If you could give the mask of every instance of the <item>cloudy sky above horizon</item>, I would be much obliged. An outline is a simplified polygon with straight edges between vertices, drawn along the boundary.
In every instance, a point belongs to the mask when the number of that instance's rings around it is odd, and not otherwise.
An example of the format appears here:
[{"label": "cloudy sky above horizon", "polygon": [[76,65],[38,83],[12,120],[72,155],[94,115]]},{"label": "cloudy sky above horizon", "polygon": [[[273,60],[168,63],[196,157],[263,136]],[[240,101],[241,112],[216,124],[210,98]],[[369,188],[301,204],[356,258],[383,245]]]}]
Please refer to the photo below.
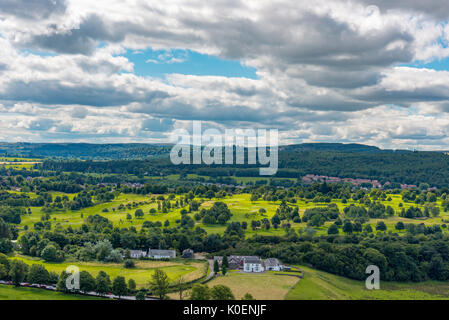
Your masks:
[{"label": "cloudy sky above horizon", "polygon": [[76,0],[0,0],[0,141],[57,142],[167,142],[170,131],[191,127],[191,120],[203,120],[203,127],[230,128],[279,128],[282,143],[324,142],[358,142],[388,148],[410,148],[433,150],[449,149],[449,8],[444,1],[399,0],[305,1],[301,0],[251,1],[225,0],[204,1]]}]

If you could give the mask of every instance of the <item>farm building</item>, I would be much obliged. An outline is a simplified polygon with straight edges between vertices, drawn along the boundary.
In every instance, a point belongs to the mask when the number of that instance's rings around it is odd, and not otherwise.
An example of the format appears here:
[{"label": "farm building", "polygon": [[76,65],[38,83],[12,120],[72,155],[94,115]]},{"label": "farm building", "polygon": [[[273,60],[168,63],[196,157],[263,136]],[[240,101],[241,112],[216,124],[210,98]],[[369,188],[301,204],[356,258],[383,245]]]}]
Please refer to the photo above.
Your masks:
[{"label": "farm building", "polygon": [[130,250],[130,257],[134,259],[138,259],[146,256],[146,252],[145,251],[137,250]]},{"label": "farm building", "polygon": [[283,268],[278,259],[274,258],[269,258],[264,260],[265,270],[270,271],[270,270],[275,271],[281,271]]},{"label": "farm building", "polygon": [[[265,269],[262,262],[260,258],[256,256],[238,256],[232,255],[228,257],[228,261],[229,269],[234,270],[242,270],[245,272],[263,272]],[[223,256],[214,256],[214,260],[218,261],[219,265],[222,266]],[[278,264],[280,265],[279,261],[275,258],[274,265]],[[275,270],[277,269],[272,269]]]},{"label": "farm building", "polygon": [[182,258],[194,258],[194,251],[191,249],[186,249],[184,250],[183,250],[182,254]]},{"label": "farm building", "polygon": [[176,256],[176,251],[174,250],[163,250],[153,249],[149,249],[148,254],[148,258],[159,259],[168,259],[175,258]]},{"label": "farm building", "polygon": [[244,257],[242,256],[236,256],[231,255],[228,259],[229,269],[239,269],[243,267],[243,261]]},{"label": "farm building", "polygon": [[249,256],[251,257],[245,257],[243,261],[244,261],[244,269],[243,267],[244,272],[262,272],[264,271],[264,267],[262,265],[262,261],[257,257],[253,257]]}]

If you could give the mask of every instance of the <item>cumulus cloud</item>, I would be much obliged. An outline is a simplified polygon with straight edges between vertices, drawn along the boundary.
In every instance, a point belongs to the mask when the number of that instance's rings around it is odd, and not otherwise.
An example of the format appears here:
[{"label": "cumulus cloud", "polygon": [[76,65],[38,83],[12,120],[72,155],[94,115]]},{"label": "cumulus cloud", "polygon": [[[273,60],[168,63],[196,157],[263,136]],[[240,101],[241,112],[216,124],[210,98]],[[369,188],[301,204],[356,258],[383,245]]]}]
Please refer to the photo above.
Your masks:
[{"label": "cumulus cloud", "polygon": [[1,7],[0,16],[8,15],[12,15],[16,17],[24,18],[29,19],[38,19],[47,18],[53,14],[60,14],[64,13],[67,7],[67,4],[65,0],[2,0]]},{"label": "cumulus cloud", "polygon": [[[224,1],[218,0],[209,2],[178,0],[162,3],[139,1],[100,0],[96,1],[78,0],[8,1],[0,2],[0,128],[12,134],[2,134],[2,139],[49,140],[73,140],[138,141],[164,139],[169,131],[189,120],[202,120],[212,125],[234,127],[277,127],[284,142],[334,141],[371,143],[387,147],[435,147],[436,143],[445,144],[448,125],[440,116],[449,110],[449,72],[410,67],[413,63],[449,58],[447,21],[449,10],[438,1],[385,1],[381,0],[323,1]],[[162,79],[136,75],[135,65],[123,54],[128,50],[144,50],[149,48],[166,52],[146,63],[163,64],[189,63],[189,56],[173,53],[192,51],[238,61],[257,70],[257,79],[171,74]]]}]

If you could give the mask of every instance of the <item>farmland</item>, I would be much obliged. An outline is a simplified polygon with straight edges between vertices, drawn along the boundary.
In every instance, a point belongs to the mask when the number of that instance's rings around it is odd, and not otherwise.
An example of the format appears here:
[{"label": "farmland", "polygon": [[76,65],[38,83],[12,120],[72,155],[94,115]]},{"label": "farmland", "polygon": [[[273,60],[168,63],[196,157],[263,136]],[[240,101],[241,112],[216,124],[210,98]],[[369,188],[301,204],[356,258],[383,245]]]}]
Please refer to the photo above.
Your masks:
[{"label": "farmland", "polygon": [[126,280],[133,279],[136,283],[138,288],[147,286],[156,268],[163,270],[168,276],[170,281],[173,282],[181,276],[187,281],[192,281],[202,277],[206,273],[205,264],[201,262],[177,261],[136,261],[136,266],[131,269],[124,268],[122,264],[91,262],[79,262],[51,263],[45,262],[39,259],[33,259],[28,257],[20,256],[18,257],[10,258],[20,260],[31,266],[33,264],[42,264],[49,272],[53,271],[59,274],[69,266],[74,266],[78,267],[80,271],[87,271],[95,277],[100,271],[104,271],[112,278],[119,276],[123,276]]},{"label": "farmland", "polygon": [[447,282],[430,281],[415,283],[380,282],[380,290],[366,290],[364,281],[358,281],[345,278],[307,267],[299,266],[304,272],[304,279],[301,279],[286,296],[286,300],[410,300],[449,299],[449,285]]},{"label": "farmland", "polygon": [[52,291],[40,289],[20,287],[17,288],[12,286],[6,285],[0,285],[0,300],[104,300],[104,298],[72,294],[66,294],[59,292]]},{"label": "farmland", "polygon": [[273,272],[269,272],[261,274],[250,274],[238,272],[231,272],[225,276],[216,277],[208,284],[209,286],[220,285],[228,286],[232,290],[237,300],[241,299],[246,293],[250,293],[256,300],[283,300],[290,290],[295,286],[299,279],[293,276],[277,275]]}]

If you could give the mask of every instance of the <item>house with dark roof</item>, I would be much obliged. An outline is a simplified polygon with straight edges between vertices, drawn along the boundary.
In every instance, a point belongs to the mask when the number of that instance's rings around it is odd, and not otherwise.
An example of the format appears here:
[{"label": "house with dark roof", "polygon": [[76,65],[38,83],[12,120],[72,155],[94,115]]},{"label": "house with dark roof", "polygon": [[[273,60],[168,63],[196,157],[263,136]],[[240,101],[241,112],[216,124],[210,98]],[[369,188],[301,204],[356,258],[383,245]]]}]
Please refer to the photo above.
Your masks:
[{"label": "house with dark roof", "polygon": [[265,270],[270,271],[281,271],[283,268],[278,259],[274,258],[267,258],[269,259],[265,259],[264,262]]},{"label": "house with dark roof", "polygon": [[194,251],[191,249],[186,249],[184,250],[183,250],[182,254],[182,258],[188,258],[193,259],[194,257]]}]

